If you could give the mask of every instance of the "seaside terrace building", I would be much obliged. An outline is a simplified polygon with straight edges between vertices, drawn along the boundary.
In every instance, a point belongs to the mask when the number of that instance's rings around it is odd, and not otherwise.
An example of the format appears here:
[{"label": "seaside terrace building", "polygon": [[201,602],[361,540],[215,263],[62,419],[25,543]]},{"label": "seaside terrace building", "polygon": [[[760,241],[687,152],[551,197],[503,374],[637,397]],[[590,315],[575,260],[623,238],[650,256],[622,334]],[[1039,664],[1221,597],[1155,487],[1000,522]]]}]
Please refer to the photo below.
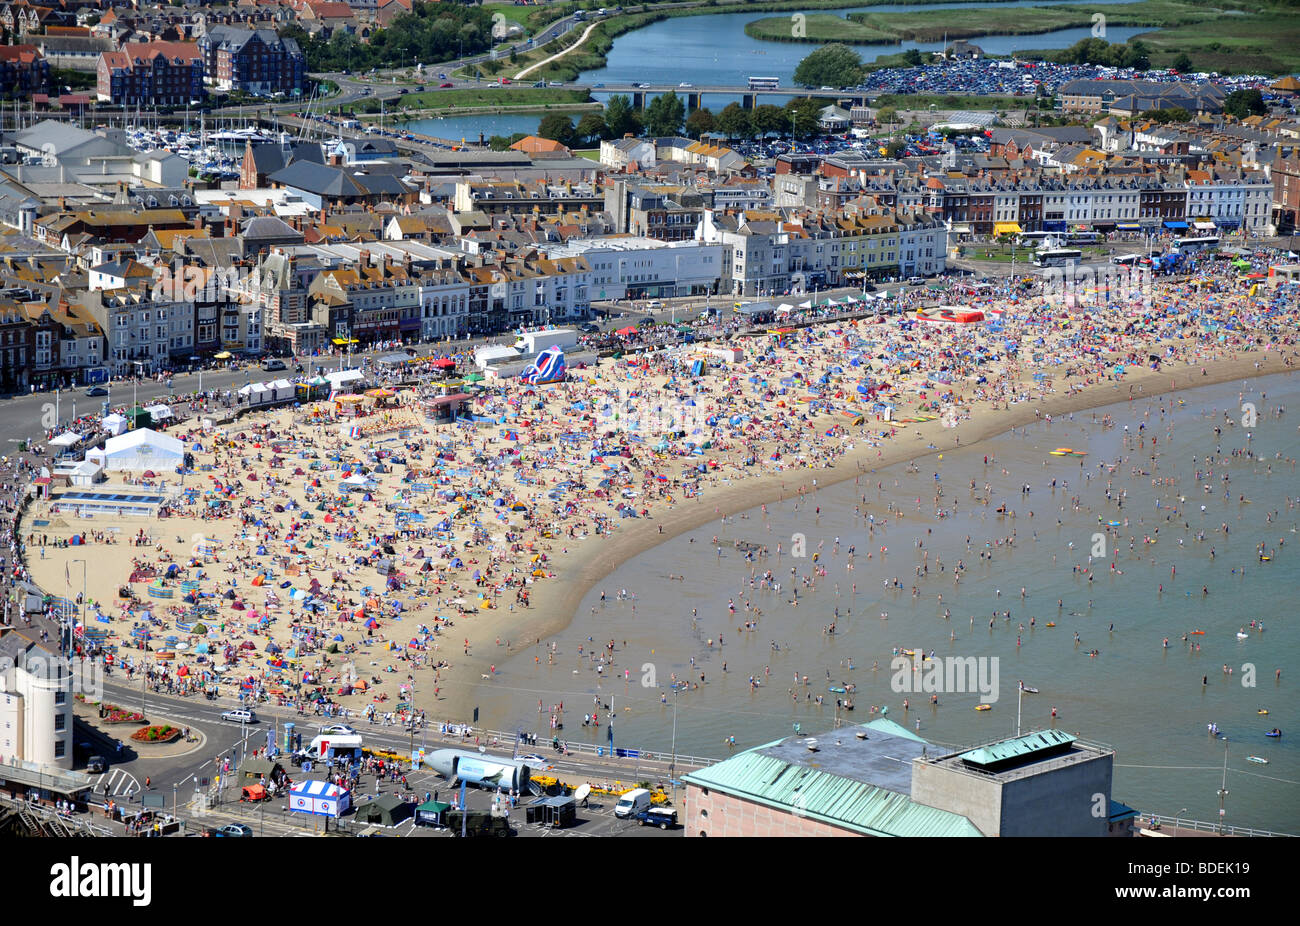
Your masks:
[{"label": "seaside terrace building", "polygon": [[1057,730],[1046,730],[957,752],[944,752],[894,722],[882,718],[860,726],[848,726],[814,737],[795,735],[751,749],[686,775],[686,834],[695,836],[1130,836],[1136,812],[1110,798],[1114,752],[1110,748],[1083,742]]}]

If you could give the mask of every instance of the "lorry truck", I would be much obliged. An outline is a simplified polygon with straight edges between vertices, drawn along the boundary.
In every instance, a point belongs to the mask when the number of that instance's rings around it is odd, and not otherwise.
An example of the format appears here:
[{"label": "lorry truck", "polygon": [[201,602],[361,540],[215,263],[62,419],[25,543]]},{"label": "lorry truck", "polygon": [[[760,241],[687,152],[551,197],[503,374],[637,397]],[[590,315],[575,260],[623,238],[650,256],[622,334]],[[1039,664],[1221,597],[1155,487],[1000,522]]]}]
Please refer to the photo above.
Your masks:
[{"label": "lorry truck", "polygon": [[362,737],[358,735],[324,734],[313,738],[308,746],[297,755],[298,759],[318,762],[323,761],[346,759],[356,762],[362,759]]},{"label": "lorry truck", "polygon": [[579,334],[575,329],[548,329],[540,331],[530,332],[521,335],[515,344],[515,348],[526,354],[536,354],[556,345],[564,350],[574,347],[578,344]]}]

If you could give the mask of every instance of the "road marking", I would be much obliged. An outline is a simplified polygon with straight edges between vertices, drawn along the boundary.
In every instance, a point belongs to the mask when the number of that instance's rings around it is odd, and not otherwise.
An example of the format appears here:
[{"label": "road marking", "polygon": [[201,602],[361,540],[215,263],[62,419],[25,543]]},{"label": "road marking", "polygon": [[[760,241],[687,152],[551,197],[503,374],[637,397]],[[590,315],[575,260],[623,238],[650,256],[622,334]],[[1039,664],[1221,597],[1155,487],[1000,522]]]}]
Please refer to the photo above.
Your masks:
[{"label": "road marking", "polygon": [[130,773],[116,767],[111,773],[102,773],[92,779],[92,793],[103,794],[104,779],[107,775],[108,792],[114,796],[128,797],[140,790],[140,785],[137,779]]},{"label": "road marking", "polygon": [[589,25],[577,42],[555,54],[541,61],[522,70],[515,75],[513,80],[520,80],[530,73],[568,54],[583,45],[593,30],[600,22],[599,20]]}]

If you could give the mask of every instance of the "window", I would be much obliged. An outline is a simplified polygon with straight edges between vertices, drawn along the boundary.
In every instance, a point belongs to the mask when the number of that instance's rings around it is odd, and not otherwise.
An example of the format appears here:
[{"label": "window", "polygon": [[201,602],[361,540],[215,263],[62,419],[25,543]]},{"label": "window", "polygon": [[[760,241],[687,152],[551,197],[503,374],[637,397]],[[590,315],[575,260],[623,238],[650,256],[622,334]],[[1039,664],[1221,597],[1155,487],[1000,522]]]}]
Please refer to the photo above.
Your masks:
[{"label": "window", "polygon": [[55,758],[63,758],[66,753],[66,743],[62,740],[57,740],[54,745],[54,754]]}]

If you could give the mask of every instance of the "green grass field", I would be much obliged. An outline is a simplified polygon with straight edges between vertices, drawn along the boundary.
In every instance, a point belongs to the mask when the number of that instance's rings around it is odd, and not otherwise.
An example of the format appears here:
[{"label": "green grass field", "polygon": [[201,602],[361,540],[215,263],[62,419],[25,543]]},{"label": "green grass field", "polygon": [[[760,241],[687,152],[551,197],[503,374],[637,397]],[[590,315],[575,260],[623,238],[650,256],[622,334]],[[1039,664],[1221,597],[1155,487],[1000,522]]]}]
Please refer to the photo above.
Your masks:
[{"label": "green grass field", "polygon": [[746,25],[745,30],[750,37],[775,41],[800,41],[812,43],[841,42],[852,44],[885,44],[906,41],[929,42],[976,38],[987,35],[1044,33],[1061,29],[1093,25],[1093,14],[1102,11],[1107,25],[1169,27],[1202,22],[1222,16],[1223,10],[1244,7],[1236,0],[1213,0],[1213,4],[1196,0],[1146,0],[1136,3],[1107,6],[1102,10],[1085,4],[1036,8],[920,9],[903,13],[852,12],[843,17],[831,14],[814,14],[806,17],[806,36],[793,36],[789,17],[771,17],[757,20]]},{"label": "green grass field", "polygon": [[[1255,3],[1244,0],[1144,0],[1140,2],[1094,7],[1081,3],[1054,7],[953,9],[890,13],[852,12],[843,17],[831,14],[811,14],[806,19],[806,36],[791,36],[791,20],[784,16],[765,17],[746,24],[745,32],[752,37],[774,41],[801,41],[820,45],[831,41],[853,44],[878,44],[905,41],[978,40],[982,35],[1030,35],[1068,28],[1093,26],[1093,14],[1103,13],[1107,27],[1149,26],[1154,31],[1137,36],[1152,50],[1152,67],[1169,67],[1180,53],[1187,53],[1197,71],[1282,74],[1300,70],[1300,12],[1293,1],[1275,0]],[[1033,50],[1022,55],[1051,59],[1057,50]],[[877,65],[888,65],[894,56],[876,61]]]}]

